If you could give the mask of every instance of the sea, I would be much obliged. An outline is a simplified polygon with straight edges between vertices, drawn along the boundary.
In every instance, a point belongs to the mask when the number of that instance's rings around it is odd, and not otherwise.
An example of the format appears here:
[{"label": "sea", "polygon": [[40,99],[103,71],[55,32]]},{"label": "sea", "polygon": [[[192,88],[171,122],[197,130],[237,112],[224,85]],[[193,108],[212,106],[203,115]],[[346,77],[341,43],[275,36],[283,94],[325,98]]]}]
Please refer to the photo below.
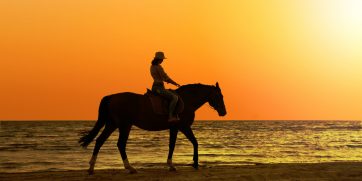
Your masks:
[{"label": "sea", "polygon": [[[205,166],[222,165],[241,165],[279,163],[310,163],[333,162],[362,162],[362,121],[264,121],[195,121],[192,127],[199,144],[199,164]],[[82,148],[78,143],[80,131],[90,130],[96,121],[0,121],[0,172],[14,173],[23,172],[46,171],[83,170],[88,169],[95,141],[90,144],[87,149]],[[133,125],[126,148],[130,164],[137,168],[160,167],[165,167],[168,153],[169,130],[153,132],[142,130]],[[123,169],[123,164],[117,147],[118,131],[115,131],[102,147],[99,153],[95,169]],[[181,132],[179,131],[173,158],[173,162],[179,166],[187,166],[192,163],[193,151],[193,146]]]}]

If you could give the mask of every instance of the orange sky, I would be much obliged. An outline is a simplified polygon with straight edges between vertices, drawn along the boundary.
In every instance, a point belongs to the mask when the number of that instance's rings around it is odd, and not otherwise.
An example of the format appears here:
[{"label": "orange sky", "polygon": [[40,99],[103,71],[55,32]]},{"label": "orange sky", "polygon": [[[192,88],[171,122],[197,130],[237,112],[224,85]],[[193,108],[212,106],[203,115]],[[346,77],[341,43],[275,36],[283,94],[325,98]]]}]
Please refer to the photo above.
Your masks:
[{"label": "orange sky", "polygon": [[270,1],[266,0],[245,1],[237,0],[184,0],[180,1],[150,0],[109,0],[105,1],[91,0],[63,0],[59,1],[39,0],[1,0],[0,5],[0,120],[34,120],[38,119],[75,120],[93,120],[97,118],[99,101],[104,95],[127,91],[142,93],[153,83],[148,69],[155,51],[163,50],[168,58],[163,65],[169,75],[180,84],[198,83],[213,84],[218,80],[222,89],[228,113],[227,117],[218,117],[216,112],[205,106],[198,111],[196,119],[226,119],[230,120],[279,119],[362,119],[362,0],[309,0],[301,1],[279,0]]}]

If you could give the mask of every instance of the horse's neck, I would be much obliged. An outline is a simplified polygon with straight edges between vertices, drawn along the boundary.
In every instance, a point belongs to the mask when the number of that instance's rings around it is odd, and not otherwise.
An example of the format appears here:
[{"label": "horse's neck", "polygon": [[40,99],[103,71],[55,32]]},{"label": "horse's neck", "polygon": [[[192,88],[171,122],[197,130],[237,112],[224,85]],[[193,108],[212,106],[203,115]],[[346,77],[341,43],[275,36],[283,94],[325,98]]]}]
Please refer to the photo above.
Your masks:
[{"label": "horse's neck", "polygon": [[201,107],[201,106],[207,102],[207,97],[209,93],[210,92],[205,89],[195,89],[196,92],[192,91],[193,92],[185,91],[182,95],[184,103],[185,101],[185,106],[188,106],[191,110],[195,111]]}]

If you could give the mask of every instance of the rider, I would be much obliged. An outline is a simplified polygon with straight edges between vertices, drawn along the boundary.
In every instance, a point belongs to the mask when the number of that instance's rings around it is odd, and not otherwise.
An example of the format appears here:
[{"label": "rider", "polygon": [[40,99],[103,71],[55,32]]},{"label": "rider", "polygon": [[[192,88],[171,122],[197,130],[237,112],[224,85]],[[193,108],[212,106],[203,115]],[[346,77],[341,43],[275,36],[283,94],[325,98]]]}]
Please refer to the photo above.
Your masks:
[{"label": "rider", "polygon": [[165,89],[163,81],[170,83],[178,87],[180,87],[180,85],[171,79],[165,72],[161,65],[160,65],[166,57],[165,58],[164,53],[159,51],[155,53],[155,56],[153,60],[152,59],[152,64],[150,68],[151,76],[153,77],[154,81],[152,87],[152,91],[157,93],[166,98],[170,101],[169,108],[169,117],[168,121],[170,122],[174,122],[178,120],[178,117],[174,116],[173,113],[175,109],[178,100],[178,96],[174,93],[170,91]]}]

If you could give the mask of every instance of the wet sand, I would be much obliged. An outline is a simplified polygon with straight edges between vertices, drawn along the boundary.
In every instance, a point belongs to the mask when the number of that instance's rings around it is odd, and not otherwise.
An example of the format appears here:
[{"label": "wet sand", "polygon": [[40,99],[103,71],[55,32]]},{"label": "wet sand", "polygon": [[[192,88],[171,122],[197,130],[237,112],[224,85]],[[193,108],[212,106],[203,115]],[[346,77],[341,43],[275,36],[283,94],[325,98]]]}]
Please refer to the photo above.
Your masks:
[{"label": "wet sand", "polygon": [[251,165],[201,166],[199,170],[195,170],[191,167],[181,166],[183,167],[177,167],[177,171],[174,172],[168,171],[167,167],[163,168],[136,168],[139,173],[133,174],[129,174],[125,169],[112,169],[102,170],[96,169],[94,175],[88,175],[87,170],[67,171],[49,171],[39,172],[17,173],[0,173],[0,180],[5,181],[10,180],[14,181],[21,180],[53,180],[51,181],[60,180],[72,181],[75,180],[93,180],[97,181],[104,180],[209,180],[292,180],[362,180],[362,162],[335,162],[333,163],[294,164],[265,164]]}]

